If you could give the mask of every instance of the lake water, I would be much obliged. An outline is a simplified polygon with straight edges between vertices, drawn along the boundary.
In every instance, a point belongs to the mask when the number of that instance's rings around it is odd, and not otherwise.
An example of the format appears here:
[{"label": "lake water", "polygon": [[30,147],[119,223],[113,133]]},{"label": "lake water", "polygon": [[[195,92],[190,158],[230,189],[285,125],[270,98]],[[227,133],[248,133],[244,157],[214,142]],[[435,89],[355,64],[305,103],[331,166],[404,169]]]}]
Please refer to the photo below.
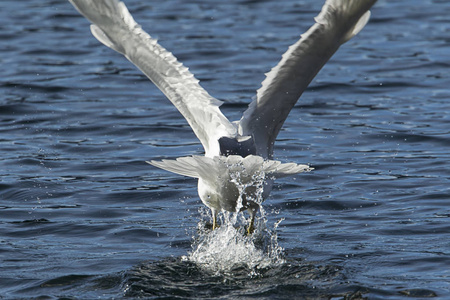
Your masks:
[{"label": "lake water", "polygon": [[[87,23],[67,1],[3,0],[0,5],[0,61],[3,69],[0,83],[0,298],[141,298],[344,299],[398,299],[431,297],[448,300],[450,289],[450,1],[444,0],[380,0],[372,10],[372,19],[361,34],[343,46],[318,75],[291,113],[276,143],[275,158],[284,162],[309,163],[315,171],[277,181],[270,198],[266,201],[258,221],[259,232],[249,239],[242,236],[239,229],[225,225],[213,233],[205,229],[210,214],[197,197],[196,181],[148,166],[145,160],[202,154],[201,145],[171,103],[130,62],[93,39]],[[240,118],[267,71],[277,63],[282,53],[311,25],[322,4],[318,0],[218,1],[129,1],[125,1],[137,21],[190,68],[210,94],[227,102],[221,108],[233,120]]]}]

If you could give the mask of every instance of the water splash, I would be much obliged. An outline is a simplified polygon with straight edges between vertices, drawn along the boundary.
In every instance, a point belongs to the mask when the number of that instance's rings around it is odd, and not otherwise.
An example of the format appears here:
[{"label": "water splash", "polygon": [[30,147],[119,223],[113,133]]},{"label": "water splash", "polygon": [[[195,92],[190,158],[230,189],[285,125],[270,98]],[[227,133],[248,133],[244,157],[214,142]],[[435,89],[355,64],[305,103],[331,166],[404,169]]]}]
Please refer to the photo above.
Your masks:
[{"label": "water splash", "polygon": [[283,256],[283,249],[278,245],[277,240],[276,232],[268,229],[262,222],[258,222],[255,232],[250,236],[245,236],[246,230],[242,227],[237,227],[233,226],[232,222],[225,222],[221,227],[213,231],[206,232],[202,231],[195,239],[193,245],[193,251],[187,256],[184,259],[195,263],[203,269],[218,274],[228,274],[239,268],[246,268],[250,270],[249,275],[258,273],[258,269],[262,269],[285,263]]},{"label": "water splash", "polygon": [[[260,270],[285,263],[283,256],[283,248],[278,245],[276,229],[282,219],[278,221],[273,226],[268,226],[265,209],[261,206],[263,199],[263,193],[267,178],[263,171],[253,171],[251,177],[241,165],[229,166],[231,182],[235,183],[239,191],[236,213],[222,212],[219,216],[221,226],[214,231],[206,229],[203,221],[199,223],[197,235],[193,239],[192,252],[187,256],[183,257],[184,260],[196,263],[201,269],[218,274],[229,274],[238,269],[247,268],[249,276],[257,276]],[[244,193],[247,200],[252,200],[260,205],[259,216],[255,221],[255,229],[252,235],[248,236],[245,228],[249,224],[241,211]],[[203,210],[203,215],[207,212]]]}]

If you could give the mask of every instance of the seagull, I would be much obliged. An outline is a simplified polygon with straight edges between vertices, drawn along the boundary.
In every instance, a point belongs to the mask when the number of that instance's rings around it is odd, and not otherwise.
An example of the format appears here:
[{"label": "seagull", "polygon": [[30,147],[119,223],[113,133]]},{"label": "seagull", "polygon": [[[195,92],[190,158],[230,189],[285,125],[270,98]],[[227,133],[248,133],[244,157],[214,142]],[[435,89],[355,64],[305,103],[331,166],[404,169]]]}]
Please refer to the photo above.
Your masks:
[{"label": "seagull", "polygon": [[211,96],[188,69],[146,32],[142,28],[134,19],[123,2],[116,0],[68,0],[86,18],[92,23],[90,29],[95,38],[106,46],[122,54],[146,75],[167,97],[184,117],[203,146],[206,154],[178,158],[174,160],[148,161],[153,166],[178,174],[198,179],[198,193],[201,200],[212,212],[212,230],[218,227],[217,216],[220,211],[237,212],[248,210],[250,217],[247,233],[251,234],[254,230],[254,220],[260,204],[270,193],[275,179],[312,170],[308,165],[281,162],[273,159],[274,142],[288,114],[314,77],[337,50],[343,44],[360,32],[370,19],[370,9],[377,0],[326,0],[314,23],[283,55],[279,63],[267,73],[266,77],[240,120],[232,122],[225,117],[219,108],[223,102]]}]

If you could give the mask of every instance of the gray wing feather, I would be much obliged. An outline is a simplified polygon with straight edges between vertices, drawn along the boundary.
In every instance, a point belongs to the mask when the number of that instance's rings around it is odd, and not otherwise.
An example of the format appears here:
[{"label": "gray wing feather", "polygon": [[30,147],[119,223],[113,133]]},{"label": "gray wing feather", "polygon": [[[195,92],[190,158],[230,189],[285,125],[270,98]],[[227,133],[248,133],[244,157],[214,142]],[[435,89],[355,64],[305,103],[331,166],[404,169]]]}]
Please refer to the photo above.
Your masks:
[{"label": "gray wing feather", "polygon": [[358,33],[366,24],[370,15],[369,9],[377,0],[327,0],[320,13],[315,19],[316,23],[305,33],[301,37],[299,41],[292,45],[282,57],[281,61],[269,72],[258,91],[255,99],[249,106],[239,123],[239,133],[243,135],[252,135],[255,141],[258,154],[266,158],[272,158],[274,140],[290,111],[309,84],[322,67],[326,63],[342,44]]},{"label": "gray wing feather", "polygon": [[92,22],[91,29],[94,36],[105,45],[122,54],[136,66],[164,93],[186,119],[205,149],[207,155],[216,155],[219,151],[218,139],[222,136],[235,136],[236,127],[221,113],[219,107],[223,103],[210,95],[200,86],[198,81],[188,69],[184,66],[169,52],[161,46],[137,24],[127,9],[124,3],[116,0],[69,0],[82,15]]}]

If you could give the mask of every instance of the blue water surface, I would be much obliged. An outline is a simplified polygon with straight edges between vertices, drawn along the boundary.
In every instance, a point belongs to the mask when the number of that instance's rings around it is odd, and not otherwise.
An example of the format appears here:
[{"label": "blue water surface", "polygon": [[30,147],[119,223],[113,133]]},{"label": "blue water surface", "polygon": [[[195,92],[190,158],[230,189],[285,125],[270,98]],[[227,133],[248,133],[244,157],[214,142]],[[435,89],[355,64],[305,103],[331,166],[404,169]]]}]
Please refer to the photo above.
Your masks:
[{"label": "blue water surface", "polygon": [[[38,299],[77,298],[229,298],[284,299],[288,298],[359,299],[388,299],[425,298],[448,299],[450,292],[450,71],[450,2],[443,0],[381,0],[373,7],[371,21],[359,35],[343,46],[317,76],[289,115],[275,146],[275,158],[284,162],[308,163],[315,168],[313,172],[279,180],[264,206],[268,225],[281,221],[275,231],[284,263],[257,269],[242,266],[226,272],[210,272],[186,258],[193,249],[206,213],[197,195],[196,181],[146,165],[145,160],[203,154],[202,147],[183,118],[158,89],[125,58],[102,45],[90,35],[89,24],[67,1],[41,0],[2,0],[0,7],[0,62],[3,70],[0,80],[0,299],[42,297]],[[190,69],[213,96],[225,101],[223,112],[232,120],[239,119],[268,71],[278,62],[282,54],[312,23],[322,5],[321,1],[305,0],[231,1],[129,1],[125,2],[138,23]]]}]

